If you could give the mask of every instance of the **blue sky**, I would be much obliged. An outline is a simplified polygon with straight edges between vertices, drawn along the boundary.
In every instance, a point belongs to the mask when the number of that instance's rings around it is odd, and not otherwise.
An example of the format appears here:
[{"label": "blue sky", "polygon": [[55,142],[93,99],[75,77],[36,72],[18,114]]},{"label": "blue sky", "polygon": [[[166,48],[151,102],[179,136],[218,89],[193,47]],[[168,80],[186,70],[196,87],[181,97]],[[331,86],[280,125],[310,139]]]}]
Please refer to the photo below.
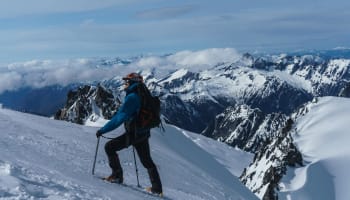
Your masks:
[{"label": "blue sky", "polygon": [[337,47],[350,47],[350,33],[350,1],[346,0],[296,0],[292,1],[280,0],[254,0],[248,1],[234,0],[180,0],[176,1],[162,0],[41,0],[0,0],[0,63],[7,63],[37,59],[63,59],[93,57],[105,57],[132,56],[142,54],[154,54],[171,53],[186,50],[194,51],[211,48],[233,48],[241,52],[247,51],[254,52],[292,51],[303,49],[329,49]]}]

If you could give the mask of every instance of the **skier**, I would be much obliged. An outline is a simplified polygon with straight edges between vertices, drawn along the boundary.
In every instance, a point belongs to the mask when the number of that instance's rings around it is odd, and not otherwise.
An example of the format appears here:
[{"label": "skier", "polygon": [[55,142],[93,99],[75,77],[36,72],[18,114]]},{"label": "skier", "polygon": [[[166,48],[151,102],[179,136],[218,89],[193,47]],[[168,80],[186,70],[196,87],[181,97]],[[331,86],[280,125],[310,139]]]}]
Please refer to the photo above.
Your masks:
[{"label": "skier", "polygon": [[141,132],[136,131],[136,116],[141,107],[141,99],[136,90],[138,85],[139,84],[143,84],[143,77],[136,73],[131,73],[122,79],[125,81],[125,85],[124,89],[126,93],[126,96],[123,103],[116,114],[114,115],[112,119],[96,132],[96,136],[99,137],[104,134],[117,128],[124,122],[125,133],[109,141],[105,145],[105,151],[108,157],[109,165],[112,170],[112,174],[104,179],[110,182],[123,183],[123,172],[117,152],[132,145],[134,146],[142,164],[147,169],[152,187],[148,188],[151,193],[162,195],[162,185],[158,171],[151,157],[149,144],[150,130],[144,130]]}]

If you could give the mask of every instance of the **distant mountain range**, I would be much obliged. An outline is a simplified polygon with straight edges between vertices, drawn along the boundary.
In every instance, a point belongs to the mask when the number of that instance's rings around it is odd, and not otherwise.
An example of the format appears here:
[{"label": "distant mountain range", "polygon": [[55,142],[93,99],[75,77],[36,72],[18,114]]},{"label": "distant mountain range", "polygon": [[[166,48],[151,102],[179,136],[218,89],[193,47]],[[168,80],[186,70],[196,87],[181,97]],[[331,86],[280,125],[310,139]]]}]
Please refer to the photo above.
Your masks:
[{"label": "distant mountain range", "polygon": [[[293,77],[305,77],[300,79],[306,79],[309,83],[302,83],[298,80],[294,80],[298,84],[304,84],[304,85],[308,91],[312,88],[316,91],[307,92],[317,96],[330,95],[336,95],[340,88],[344,87],[344,82],[340,83],[337,87],[334,87],[334,82],[330,88],[326,86],[329,81],[320,79],[321,75],[324,78],[328,76],[334,76],[321,71],[325,69],[322,65],[326,65],[333,60],[350,59],[350,49],[346,48],[337,48],[332,50],[315,50],[301,51],[285,54],[268,55],[254,54],[245,54],[240,61],[233,63],[225,63],[226,67],[231,64],[246,67],[252,67],[256,69],[272,68],[279,69],[294,75]],[[6,91],[0,94],[0,102],[4,106],[12,109],[34,113],[46,116],[53,116],[57,110],[57,108],[61,108],[64,106],[67,96],[68,91],[78,87],[87,83],[76,83],[64,87],[57,85],[49,86],[41,88],[21,88],[17,90]],[[95,63],[96,67],[118,65],[128,65],[137,62],[138,57],[134,57],[129,59],[111,58],[102,59],[102,57],[91,64]],[[284,69],[295,61],[294,69],[299,71],[289,71]],[[306,69],[309,61],[310,66],[314,66],[315,69]],[[347,81],[347,76],[343,77],[337,77],[336,79],[342,79]],[[239,65],[238,63],[244,61],[249,63]],[[158,80],[171,73],[166,74],[164,73],[163,77],[158,77]],[[99,83],[89,83],[89,85],[96,85]],[[191,72],[191,66],[188,66],[189,71]],[[226,102],[222,109],[223,110],[226,106]],[[322,81],[325,82],[318,87]],[[177,69],[175,66],[172,72]],[[313,77],[307,77],[312,75],[313,73]],[[38,96],[42,97],[39,100]],[[305,66],[299,66],[300,64]],[[305,73],[304,75],[299,73]],[[203,83],[207,83],[205,80]],[[311,86],[307,84],[313,84]],[[158,71],[156,68],[154,70]],[[50,102],[49,104],[45,102]]]}]

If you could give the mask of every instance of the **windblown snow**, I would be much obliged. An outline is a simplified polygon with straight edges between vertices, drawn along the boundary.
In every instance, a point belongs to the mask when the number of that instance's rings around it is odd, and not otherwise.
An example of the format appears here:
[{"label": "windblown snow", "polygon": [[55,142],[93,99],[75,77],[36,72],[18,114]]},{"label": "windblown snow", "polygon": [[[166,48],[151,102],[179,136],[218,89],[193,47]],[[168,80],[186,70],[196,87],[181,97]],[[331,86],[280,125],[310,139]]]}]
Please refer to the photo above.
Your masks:
[{"label": "windblown snow", "polygon": [[[151,196],[130,188],[104,182],[95,177],[91,173],[96,146],[95,127],[82,126],[70,123],[12,111],[0,108],[0,127],[1,131],[0,148],[1,153],[0,160],[0,199],[16,200],[23,199],[99,199],[103,200],[114,199],[159,199]],[[252,160],[252,155],[235,149],[223,144],[182,130],[175,127],[166,125],[166,132],[162,133],[155,129],[150,140],[152,157],[157,165],[162,180],[165,199],[197,200],[204,199],[230,199],[234,200],[257,199],[257,197],[241,184],[237,177]],[[136,185],[136,179],[132,148],[120,151],[120,157],[124,171],[124,182],[129,185]],[[109,175],[110,171],[104,151],[104,144],[107,140],[101,138],[97,159],[95,173],[99,176]],[[141,186],[150,186],[149,177],[137,158]],[[120,128],[107,136],[116,137],[123,129]]]},{"label": "windblown snow", "polygon": [[311,200],[315,199],[320,200],[344,200],[350,198],[350,192],[349,188],[350,182],[350,175],[349,171],[350,161],[350,148],[349,144],[350,138],[349,131],[350,113],[349,109],[350,105],[350,98],[328,97],[323,97],[317,102],[308,105],[309,112],[297,120],[295,134],[293,137],[298,148],[303,155],[304,162],[305,166],[297,168],[289,168],[287,175],[283,179],[280,185],[281,190],[279,196],[281,199],[294,200]]}]

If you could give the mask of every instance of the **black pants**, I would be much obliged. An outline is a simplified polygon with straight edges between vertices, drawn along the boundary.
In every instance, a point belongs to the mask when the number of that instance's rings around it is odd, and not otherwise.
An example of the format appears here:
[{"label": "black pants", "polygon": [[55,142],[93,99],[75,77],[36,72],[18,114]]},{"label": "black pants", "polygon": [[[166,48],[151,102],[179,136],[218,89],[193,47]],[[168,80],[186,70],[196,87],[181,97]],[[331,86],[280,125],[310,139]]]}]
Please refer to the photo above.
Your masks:
[{"label": "black pants", "polygon": [[110,167],[111,167],[113,171],[117,171],[122,170],[121,167],[117,152],[132,145],[134,146],[136,150],[141,162],[146,169],[151,169],[156,167],[151,157],[150,152],[149,142],[147,137],[138,142],[134,144],[134,138],[129,135],[125,132],[124,134],[107,142],[105,146],[105,150],[109,160]]},{"label": "black pants", "polygon": [[123,133],[122,135],[107,142],[105,146],[105,150],[108,157],[109,163],[113,174],[117,174],[122,175],[122,169],[119,158],[117,152],[132,145],[134,146],[136,150],[142,164],[148,171],[152,185],[152,188],[159,192],[163,191],[159,175],[156,166],[153,161],[150,154],[150,150],[148,138],[149,138],[149,133],[143,138],[139,138],[136,140],[133,136],[134,134]]},{"label": "black pants", "polygon": [[135,138],[135,135],[126,133],[107,142],[105,146],[105,150],[107,154],[108,158],[109,165],[112,169],[112,173],[118,177],[123,176],[123,170],[120,164],[119,158],[117,152],[132,145],[134,146],[143,166],[147,169],[149,177],[151,181],[152,185],[152,192],[162,193],[162,185],[157,168],[152,159],[148,141],[150,134],[149,132],[145,133],[144,137],[140,138]]}]

